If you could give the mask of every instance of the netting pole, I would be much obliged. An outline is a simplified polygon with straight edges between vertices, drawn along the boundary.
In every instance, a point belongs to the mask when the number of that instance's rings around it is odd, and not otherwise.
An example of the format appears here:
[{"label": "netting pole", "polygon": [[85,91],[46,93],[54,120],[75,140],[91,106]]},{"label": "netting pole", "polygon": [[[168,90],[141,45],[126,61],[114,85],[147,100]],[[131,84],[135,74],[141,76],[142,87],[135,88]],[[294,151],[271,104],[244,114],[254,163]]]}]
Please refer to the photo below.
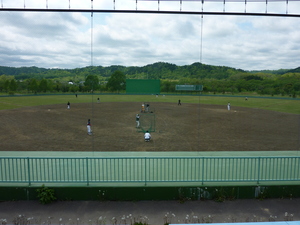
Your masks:
[{"label": "netting pole", "polygon": [[299,119],[298,125],[299,123],[299,127],[298,140],[298,152],[300,149],[300,116],[299,114],[299,118],[298,121]]},{"label": "netting pole", "polygon": [[288,14],[288,0],[286,0],[286,14]]},{"label": "netting pole", "polygon": [[204,0],[202,0],[202,8],[201,21],[200,40],[200,63],[202,63],[202,49],[203,45],[202,47],[203,37],[203,8]]},{"label": "netting pole", "polygon": [[[91,67],[93,67],[93,0],[91,0]],[[92,122],[94,118],[94,103],[93,99],[94,95],[94,85],[92,85]],[[94,134],[92,134],[92,150],[94,153]]]},{"label": "netting pole", "polygon": [[245,11],[244,11],[246,14],[246,10],[247,0],[245,0]]},{"label": "netting pole", "polygon": [[[201,21],[200,38],[200,63],[202,63],[202,57],[203,41],[203,18],[204,18],[203,16],[204,0],[202,0],[202,8]],[[200,134],[200,126],[201,128],[200,123],[200,92],[199,92],[198,109],[198,137],[199,147],[198,145],[199,149],[201,145]],[[224,1],[224,8],[225,6],[225,0]],[[225,8],[224,9],[225,11]]]},{"label": "netting pole", "polygon": [[[91,13],[91,66],[93,66],[93,11]],[[93,10],[93,0],[91,0],[91,9]]]},{"label": "netting pole", "polygon": [[266,0],[266,8],[265,13],[267,13],[268,0]]}]

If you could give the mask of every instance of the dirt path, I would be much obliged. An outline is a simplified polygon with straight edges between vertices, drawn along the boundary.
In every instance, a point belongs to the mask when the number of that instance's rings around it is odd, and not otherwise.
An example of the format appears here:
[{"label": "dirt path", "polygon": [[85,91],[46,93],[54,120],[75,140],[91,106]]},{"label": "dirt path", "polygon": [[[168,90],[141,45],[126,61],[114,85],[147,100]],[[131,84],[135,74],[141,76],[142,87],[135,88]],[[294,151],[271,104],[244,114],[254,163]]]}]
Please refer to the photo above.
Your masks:
[{"label": "dirt path", "polygon": [[199,223],[212,223],[259,222],[300,220],[299,210],[300,206],[300,199],[266,199],[262,201],[254,199],[250,200],[236,200],[219,203],[211,200],[207,201],[190,201],[183,203],[176,201],[146,201],[130,202],[108,201],[103,202],[97,201],[60,201],[52,203],[48,205],[42,205],[36,201],[22,201],[0,202],[0,219],[7,219],[8,224],[13,224],[13,220],[20,215],[30,219],[30,224],[112,224],[117,220],[117,224],[130,224],[132,218],[139,222],[146,222],[151,225],[162,225],[166,222],[170,222],[176,224]]}]

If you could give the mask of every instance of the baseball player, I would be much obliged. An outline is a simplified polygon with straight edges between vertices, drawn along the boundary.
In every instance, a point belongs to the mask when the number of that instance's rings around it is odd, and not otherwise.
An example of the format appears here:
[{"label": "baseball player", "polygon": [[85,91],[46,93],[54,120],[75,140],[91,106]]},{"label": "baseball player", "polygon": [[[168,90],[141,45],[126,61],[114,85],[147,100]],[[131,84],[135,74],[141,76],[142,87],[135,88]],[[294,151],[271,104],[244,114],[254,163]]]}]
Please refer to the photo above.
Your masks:
[{"label": "baseball player", "polygon": [[146,142],[149,142],[151,139],[151,133],[150,135],[149,131],[146,131],[145,135],[144,133],[144,138]]},{"label": "baseball player", "polygon": [[87,126],[87,131],[88,135],[92,135],[91,125],[90,120],[91,119],[88,119]]},{"label": "baseball player", "polygon": [[140,126],[140,122],[139,121],[140,117],[139,114],[136,114],[136,127],[138,128]]}]

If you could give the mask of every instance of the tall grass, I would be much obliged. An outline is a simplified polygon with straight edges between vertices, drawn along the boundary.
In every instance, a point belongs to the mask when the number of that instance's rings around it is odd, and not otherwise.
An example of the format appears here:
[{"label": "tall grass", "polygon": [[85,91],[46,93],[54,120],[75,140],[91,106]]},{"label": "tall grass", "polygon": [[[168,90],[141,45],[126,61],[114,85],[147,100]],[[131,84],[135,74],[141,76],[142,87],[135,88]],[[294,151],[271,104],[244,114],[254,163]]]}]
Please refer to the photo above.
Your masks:
[{"label": "tall grass", "polygon": [[174,95],[159,95],[157,98],[156,95],[134,95],[112,94],[100,94],[96,95],[86,94],[88,95],[79,94],[77,98],[73,95],[46,95],[28,96],[0,97],[0,110],[14,109],[18,108],[42,105],[65,104],[69,101],[71,105],[75,103],[90,103],[97,102],[97,98],[100,98],[100,102],[138,102],[142,103],[147,102],[167,102],[177,104],[179,98],[184,106],[185,103],[204,104],[209,104],[224,105],[225,108],[229,101],[233,109],[236,106],[264,109],[269,110],[296,114],[300,114],[300,99],[271,98],[251,97],[250,96],[246,102],[245,97],[229,96],[202,96]]}]

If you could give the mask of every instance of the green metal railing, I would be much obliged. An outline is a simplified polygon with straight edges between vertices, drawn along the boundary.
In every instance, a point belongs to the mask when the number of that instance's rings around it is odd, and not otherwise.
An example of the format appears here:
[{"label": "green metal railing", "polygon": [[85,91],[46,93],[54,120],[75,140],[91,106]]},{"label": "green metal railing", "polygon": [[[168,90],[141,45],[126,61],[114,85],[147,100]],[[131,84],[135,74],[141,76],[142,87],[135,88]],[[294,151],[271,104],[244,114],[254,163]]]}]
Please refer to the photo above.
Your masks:
[{"label": "green metal railing", "polygon": [[211,182],[224,183],[222,182],[235,183],[245,182],[258,183],[268,181],[283,182],[300,181],[300,157],[115,157],[109,158],[105,157],[101,158],[57,158],[35,157],[0,157],[0,183],[24,183],[30,185],[36,183],[83,183],[87,185],[94,184],[99,185],[104,184],[127,183],[143,185],[162,183],[166,185],[169,183],[181,183],[181,185],[189,185],[193,184],[202,185],[207,182]]}]

